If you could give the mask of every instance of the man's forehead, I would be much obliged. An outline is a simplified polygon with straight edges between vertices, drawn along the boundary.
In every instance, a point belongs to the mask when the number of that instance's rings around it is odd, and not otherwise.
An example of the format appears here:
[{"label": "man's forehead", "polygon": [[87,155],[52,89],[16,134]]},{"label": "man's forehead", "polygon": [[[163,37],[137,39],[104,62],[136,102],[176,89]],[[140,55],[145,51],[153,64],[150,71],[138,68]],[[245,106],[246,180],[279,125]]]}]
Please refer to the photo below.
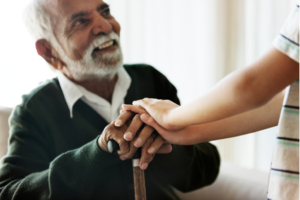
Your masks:
[{"label": "man's forehead", "polygon": [[45,0],[47,1],[46,6],[47,10],[49,10],[50,14],[55,17],[56,16],[60,18],[59,20],[67,20],[72,18],[72,16],[82,12],[89,12],[96,9],[98,7],[102,5],[106,5],[106,3],[102,0]]}]

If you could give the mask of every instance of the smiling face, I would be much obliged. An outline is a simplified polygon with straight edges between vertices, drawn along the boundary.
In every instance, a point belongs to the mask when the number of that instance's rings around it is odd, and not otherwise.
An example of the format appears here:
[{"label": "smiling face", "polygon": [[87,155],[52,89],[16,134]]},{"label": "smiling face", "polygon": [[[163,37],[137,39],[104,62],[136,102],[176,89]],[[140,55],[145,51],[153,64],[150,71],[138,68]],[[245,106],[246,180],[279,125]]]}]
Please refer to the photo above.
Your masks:
[{"label": "smiling face", "polygon": [[80,81],[96,79],[102,79],[106,77],[111,77],[122,65],[122,55],[119,38],[120,32],[120,26],[118,23],[110,13],[109,6],[101,0],[55,0],[48,3],[47,8],[50,15],[54,34],[59,44],[57,51],[61,60],[66,66],[76,81]]}]

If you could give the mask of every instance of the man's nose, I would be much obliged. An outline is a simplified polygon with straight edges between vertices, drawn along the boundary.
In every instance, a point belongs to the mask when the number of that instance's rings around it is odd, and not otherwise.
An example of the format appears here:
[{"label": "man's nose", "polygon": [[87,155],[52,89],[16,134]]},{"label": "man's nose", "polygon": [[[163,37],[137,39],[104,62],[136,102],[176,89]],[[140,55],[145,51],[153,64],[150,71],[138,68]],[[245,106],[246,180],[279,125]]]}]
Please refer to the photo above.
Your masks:
[{"label": "man's nose", "polygon": [[92,30],[93,35],[98,36],[96,35],[103,34],[107,34],[111,32],[112,30],[112,24],[106,19],[102,16],[100,15],[99,14],[95,20],[95,24]]}]

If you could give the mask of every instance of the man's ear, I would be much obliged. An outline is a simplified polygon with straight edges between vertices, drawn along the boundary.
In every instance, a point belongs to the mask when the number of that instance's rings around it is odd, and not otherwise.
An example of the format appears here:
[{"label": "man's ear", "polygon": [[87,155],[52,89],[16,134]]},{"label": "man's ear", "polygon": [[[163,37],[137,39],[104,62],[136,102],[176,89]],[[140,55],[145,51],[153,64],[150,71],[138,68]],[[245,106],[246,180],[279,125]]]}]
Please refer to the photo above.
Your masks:
[{"label": "man's ear", "polygon": [[49,42],[43,39],[41,39],[36,42],[36,49],[38,54],[42,57],[50,64],[51,64],[52,53],[51,52],[51,47],[49,43],[47,43]]},{"label": "man's ear", "polygon": [[65,63],[62,63],[58,57],[57,59],[55,54],[55,57],[52,52],[56,52],[55,51],[47,40],[43,39],[41,39],[36,42],[36,49],[38,54],[45,59],[46,63],[47,62],[56,69],[59,70],[61,70],[63,68],[64,64]]}]

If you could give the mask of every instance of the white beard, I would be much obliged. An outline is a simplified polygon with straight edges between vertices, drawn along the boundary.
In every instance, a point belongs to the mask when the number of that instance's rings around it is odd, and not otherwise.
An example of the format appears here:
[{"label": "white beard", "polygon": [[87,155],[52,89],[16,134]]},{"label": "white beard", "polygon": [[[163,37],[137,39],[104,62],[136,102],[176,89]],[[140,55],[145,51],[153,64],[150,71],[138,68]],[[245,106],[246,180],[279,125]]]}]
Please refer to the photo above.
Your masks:
[{"label": "white beard", "polygon": [[[77,61],[72,60],[67,56],[63,50],[60,45],[56,48],[61,58],[65,63],[71,74],[76,81],[98,80],[111,79],[123,65],[123,57],[120,44],[120,38],[116,33],[112,31],[107,35],[100,36],[93,41],[88,47],[83,58],[81,60]],[[100,56],[93,56],[92,54],[95,48],[110,40],[115,40],[117,46],[117,50],[111,53],[106,53]]]}]

